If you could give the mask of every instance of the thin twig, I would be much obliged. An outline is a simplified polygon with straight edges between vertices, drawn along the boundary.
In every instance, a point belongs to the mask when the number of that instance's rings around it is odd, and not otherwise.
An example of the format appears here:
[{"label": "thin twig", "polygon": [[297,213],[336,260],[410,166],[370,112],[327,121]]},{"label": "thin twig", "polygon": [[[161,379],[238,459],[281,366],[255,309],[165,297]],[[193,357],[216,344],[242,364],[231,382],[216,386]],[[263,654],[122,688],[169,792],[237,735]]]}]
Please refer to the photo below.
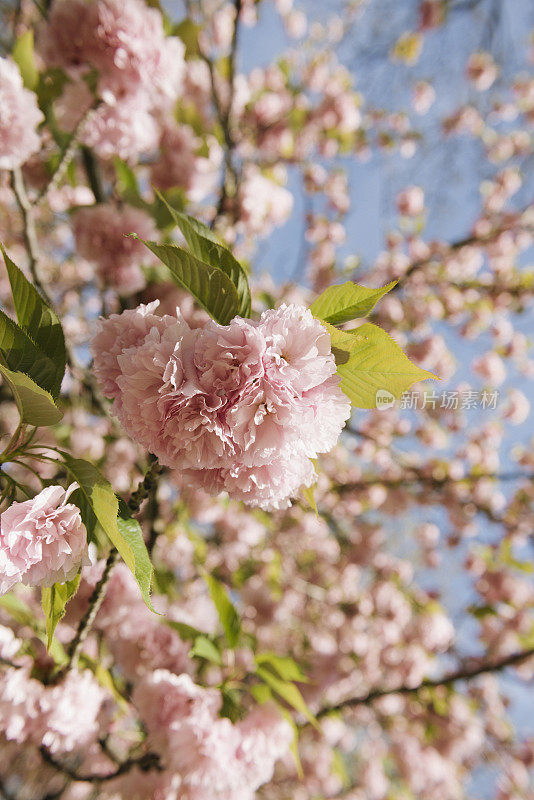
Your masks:
[{"label": "thin twig", "polygon": [[531,481],[534,477],[534,473],[515,471],[500,473],[483,473],[463,476],[458,478],[447,475],[441,478],[436,477],[422,473],[414,467],[406,466],[405,470],[413,475],[396,478],[382,478],[378,476],[369,476],[368,478],[343,484],[334,485],[331,489],[339,494],[345,494],[352,491],[364,490],[375,485],[381,485],[387,488],[398,488],[421,485],[436,489],[441,488],[450,484],[469,483],[476,482],[481,479],[490,479],[502,482],[506,482],[524,479]]},{"label": "thin twig", "polygon": [[93,153],[88,147],[82,145],[81,150],[82,159],[89,184],[97,203],[101,203],[105,202],[106,198],[97,162]]},{"label": "thin twig", "polygon": [[[441,251],[433,254],[425,258],[412,262],[393,288],[393,292],[403,288],[404,283],[416,272],[431,265],[435,265],[444,261],[451,252],[455,252],[469,246],[486,246],[494,242],[501,234],[509,229],[506,225],[503,227],[496,227],[488,235],[484,236],[471,235],[460,240],[447,244],[442,245]],[[534,232],[533,226],[528,224],[524,225],[519,224],[517,230],[523,232]]]},{"label": "thin twig", "polygon": [[[219,123],[223,134],[225,146],[223,172],[221,181],[219,199],[214,217],[211,223],[212,228],[224,211],[229,194],[229,181],[233,183],[232,190],[233,194],[237,193],[239,181],[238,174],[233,162],[233,155],[236,144],[233,134],[232,117],[235,93],[235,81],[236,61],[239,42],[240,23],[239,19],[242,8],[242,0],[234,0],[235,18],[228,62],[228,85],[229,89],[226,107],[222,101],[217,88],[215,65],[209,55],[200,50],[200,56],[208,68],[213,102]],[[191,3],[186,2],[188,13],[191,14],[192,10]]]},{"label": "thin twig", "polygon": [[139,757],[128,759],[120,764],[113,772],[103,775],[91,774],[78,774],[75,770],[64,764],[56,760],[50,752],[45,746],[41,746],[40,751],[43,760],[50,766],[75,781],[95,783],[107,782],[125,774],[135,767],[143,771],[156,770],[160,771],[162,769],[157,754],[149,752]]},{"label": "thin twig", "polygon": [[78,137],[86,123],[101,102],[101,100],[96,100],[81,117],[70,135],[65,145],[62,149],[58,163],[47,184],[35,198],[34,205],[41,203],[47,197],[48,193],[57,187],[63,178],[76,149]]},{"label": "thin twig", "polygon": [[25,246],[27,251],[30,271],[35,285],[48,304],[52,307],[52,303],[39,276],[39,265],[40,255],[36,232],[32,205],[29,200],[20,166],[11,172],[11,185],[22,217],[23,227],[23,235]]},{"label": "thin twig", "polygon": [[83,646],[103,601],[112,570],[119,558],[119,554],[117,550],[113,549],[109,555],[102,575],[91,595],[87,609],[79,624],[74,638],[71,642],[69,648],[69,660],[66,667],[65,673],[76,668]]},{"label": "thin twig", "polygon": [[443,686],[448,686],[463,680],[470,680],[484,674],[498,672],[512,666],[519,665],[534,655],[534,647],[524,651],[515,653],[494,661],[479,663],[473,666],[462,666],[455,671],[436,679],[426,679],[416,686],[401,686],[394,688],[380,688],[372,690],[364,695],[347,699],[331,706],[324,707],[316,714],[317,718],[321,718],[329,714],[350,708],[371,703],[375,700],[385,696],[396,694],[415,694],[426,688],[437,688]]}]

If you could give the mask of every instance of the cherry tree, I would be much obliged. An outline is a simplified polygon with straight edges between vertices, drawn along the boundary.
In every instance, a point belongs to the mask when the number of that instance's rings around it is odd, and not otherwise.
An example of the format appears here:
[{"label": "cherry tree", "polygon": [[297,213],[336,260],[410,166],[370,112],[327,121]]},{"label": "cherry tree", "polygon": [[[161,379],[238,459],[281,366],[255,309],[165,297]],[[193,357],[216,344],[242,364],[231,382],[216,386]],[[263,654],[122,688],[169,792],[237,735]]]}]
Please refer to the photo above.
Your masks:
[{"label": "cherry tree", "polygon": [[[184,800],[458,798],[524,799],[531,796],[534,747],[529,691],[534,665],[534,586],[532,582],[533,463],[528,388],[533,373],[528,326],[533,290],[532,126],[534,107],[532,9],[522,0],[513,9],[493,0],[339,0],[326,4],[305,0],[187,0],[177,5],[133,0],[26,0],[2,3],[0,75],[0,437],[0,796],[8,800]],[[383,198],[376,208],[366,190],[378,174]]]}]

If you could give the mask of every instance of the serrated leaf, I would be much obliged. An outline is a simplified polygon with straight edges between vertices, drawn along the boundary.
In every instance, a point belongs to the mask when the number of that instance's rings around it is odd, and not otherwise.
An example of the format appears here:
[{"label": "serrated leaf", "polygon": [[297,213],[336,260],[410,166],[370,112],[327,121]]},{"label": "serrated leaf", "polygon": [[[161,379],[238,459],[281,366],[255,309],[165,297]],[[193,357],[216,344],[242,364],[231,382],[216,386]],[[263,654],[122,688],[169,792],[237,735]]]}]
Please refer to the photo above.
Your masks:
[{"label": "serrated leaf", "polygon": [[352,332],[341,331],[325,323],[331,335],[332,343],[332,350],[336,356],[337,372],[341,378],[340,387],[349,398],[354,406],[368,409],[377,408],[377,392],[386,392],[394,399],[398,399],[410,386],[419,381],[437,377],[431,373],[418,367],[409,360],[400,347],[384,330],[370,323],[366,323]]},{"label": "serrated leaf", "polygon": [[82,520],[86,528],[88,541],[94,541],[94,532],[98,522],[86,495],[79,487],[70,494],[69,502],[77,506],[80,511]]},{"label": "serrated leaf", "polygon": [[222,270],[231,280],[236,290],[239,300],[238,314],[243,317],[249,317],[251,312],[251,295],[247,275],[241,264],[235,258],[231,252],[220,243],[210,228],[198,220],[173,208],[160,193],[156,191],[157,197],[167,208],[171,216],[182,233],[193,255],[210,266]]},{"label": "serrated leaf", "polygon": [[24,86],[33,91],[37,86],[39,78],[39,74],[35,64],[34,51],[34,34],[32,29],[28,29],[17,38],[13,46],[12,53],[12,58],[18,66],[23,80]]},{"label": "serrated leaf", "polygon": [[66,351],[64,335],[60,320],[31,283],[9,257],[1,244],[0,244],[10,283],[18,322],[21,327],[30,337],[35,344],[52,362],[54,366],[54,375],[49,385],[43,387],[51,392],[54,397],[58,396],[65,371],[66,361]]},{"label": "serrated leaf", "polygon": [[378,301],[397,284],[396,280],[383,287],[376,289],[365,287],[349,281],[343,284],[328,287],[314,302],[310,307],[312,314],[320,320],[336,325],[367,316],[373,309]]},{"label": "serrated leaf", "polygon": [[152,567],[139,523],[129,515],[126,505],[122,502],[119,516],[119,502],[109,482],[93,464],[81,459],[76,459],[65,452],[61,452],[66,467],[85,495],[87,500],[104,532],[116,548],[135,578],[145,603],[151,610],[150,591],[152,575]]},{"label": "serrated leaf", "polygon": [[14,372],[21,372],[29,376],[37,385],[46,390],[54,383],[55,371],[54,363],[40,349],[32,340],[28,334],[0,309],[0,354],[8,368]]},{"label": "serrated leaf", "polygon": [[289,681],[295,681],[303,683],[309,682],[297,663],[290,656],[281,656],[274,653],[267,652],[258,654],[255,659],[258,666],[263,667],[267,666],[274,670],[280,678]]},{"label": "serrated leaf", "polygon": [[160,245],[155,242],[141,240],[170,270],[173,276],[184,289],[190,292],[200,305],[220,324],[225,325],[239,313],[239,299],[234,285],[230,279],[222,270],[206,264],[184,249],[176,245]]},{"label": "serrated leaf", "polygon": [[191,649],[188,653],[189,657],[200,657],[218,665],[222,665],[222,658],[220,652],[212,641],[205,636],[201,635],[196,638]]},{"label": "serrated leaf", "polygon": [[236,610],[230,600],[225,587],[213,576],[206,573],[204,576],[212,599],[217,610],[229,647],[234,648],[237,644],[239,639],[241,626],[240,620]]},{"label": "serrated leaf", "polygon": [[75,594],[79,585],[81,572],[79,572],[73,579],[64,583],[56,583],[49,587],[42,587],[41,597],[43,610],[45,615],[45,621],[47,641],[47,650],[50,650],[55,629],[58,623],[64,615],[66,606],[68,602]]},{"label": "serrated leaf", "polygon": [[278,677],[268,670],[263,667],[258,667],[256,674],[262,680],[278,695],[289,705],[304,716],[318,731],[320,727],[315,717],[310,710],[298,688],[292,683],[284,680]]},{"label": "serrated leaf", "polygon": [[27,375],[21,372],[15,372],[6,367],[0,359],[0,372],[12,390],[22,422],[36,427],[53,425],[59,422],[63,415],[55,404],[51,395],[39,386]]}]

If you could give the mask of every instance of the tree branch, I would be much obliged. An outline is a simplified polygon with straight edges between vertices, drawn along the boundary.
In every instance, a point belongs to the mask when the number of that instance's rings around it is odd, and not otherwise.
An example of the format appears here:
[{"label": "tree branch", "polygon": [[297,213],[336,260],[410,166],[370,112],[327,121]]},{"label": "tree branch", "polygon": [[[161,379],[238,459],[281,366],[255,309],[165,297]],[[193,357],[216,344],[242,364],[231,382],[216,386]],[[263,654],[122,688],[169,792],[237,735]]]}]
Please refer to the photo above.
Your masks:
[{"label": "tree branch", "polygon": [[88,147],[82,145],[81,150],[82,159],[88,182],[97,203],[101,203],[105,202],[106,198],[97,162],[93,153]]},{"label": "tree branch", "polygon": [[41,746],[40,751],[42,758],[47,764],[72,780],[81,782],[100,783],[112,780],[128,772],[133,768],[137,768],[145,772],[154,769],[160,771],[162,769],[158,755],[154,753],[149,752],[137,758],[130,758],[123,762],[112,772],[104,775],[88,774],[79,774],[73,769],[68,766],[57,761],[45,746]]},{"label": "tree branch", "polygon": [[[481,236],[471,235],[455,242],[448,244],[439,245],[441,251],[433,254],[426,258],[413,262],[399,279],[397,284],[391,291],[397,291],[402,288],[405,282],[417,271],[431,265],[435,265],[441,262],[452,252],[458,251],[465,247],[474,245],[485,246],[492,243],[504,232],[509,230],[509,226],[505,225],[504,226],[495,228],[491,233],[486,236]],[[523,225],[519,224],[516,230],[533,233],[534,229],[528,224]],[[524,213],[528,209],[524,209],[519,213]]]},{"label": "tree branch", "polygon": [[338,712],[346,709],[369,704],[382,697],[397,694],[417,694],[421,689],[448,686],[463,680],[471,680],[483,674],[499,672],[509,667],[519,665],[534,655],[534,647],[524,651],[515,653],[494,661],[478,663],[472,666],[466,665],[440,678],[434,679],[426,679],[416,686],[401,686],[394,688],[381,688],[375,689],[362,696],[350,698],[332,706],[324,707],[316,714],[317,718],[321,718],[331,713]]},{"label": "tree branch", "polygon": [[400,478],[383,478],[377,476],[362,480],[333,486],[332,490],[340,494],[345,494],[352,491],[364,490],[370,486],[381,485],[387,488],[398,488],[421,485],[432,488],[438,489],[449,484],[456,484],[466,482],[475,482],[481,479],[491,479],[503,482],[525,479],[530,480],[534,479],[534,473],[519,471],[514,471],[502,473],[482,473],[455,478],[450,476],[439,478],[422,473],[415,467],[405,466],[406,471],[413,475]]},{"label": "tree branch", "polygon": [[68,139],[66,144],[61,151],[59,161],[48,182],[37,196],[34,202],[35,206],[47,198],[48,193],[58,186],[65,174],[76,149],[78,137],[85,124],[101,102],[101,100],[96,100],[80,118]]},{"label": "tree branch", "polygon": [[22,173],[20,166],[11,172],[11,185],[22,217],[23,227],[23,237],[28,257],[30,271],[36,287],[48,304],[52,307],[52,303],[41,281],[39,274],[39,265],[40,255],[36,232],[32,205],[29,200],[26,190]]},{"label": "tree branch", "polygon": [[[235,19],[228,61],[228,78],[229,92],[227,104],[225,108],[217,89],[215,66],[209,55],[200,48],[200,57],[206,63],[209,73],[213,102],[219,123],[223,133],[225,146],[223,172],[220,189],[219,199],[215,215],[211,223],[212,228],[223,212],[229,193],[229,179],[234,183],[233,190],[236,194],[238,185],[238,175],[233,163],[233,153],[235,149],[235,142],[232,129],[232,115],[235,91],[235,77],[236,59],[239,42],[239,32],[240,28],[239,19],[242,8],[242,0],[234,0]],[[186,2],[187,12],[191,15],[192,10],[190,2]]]}]

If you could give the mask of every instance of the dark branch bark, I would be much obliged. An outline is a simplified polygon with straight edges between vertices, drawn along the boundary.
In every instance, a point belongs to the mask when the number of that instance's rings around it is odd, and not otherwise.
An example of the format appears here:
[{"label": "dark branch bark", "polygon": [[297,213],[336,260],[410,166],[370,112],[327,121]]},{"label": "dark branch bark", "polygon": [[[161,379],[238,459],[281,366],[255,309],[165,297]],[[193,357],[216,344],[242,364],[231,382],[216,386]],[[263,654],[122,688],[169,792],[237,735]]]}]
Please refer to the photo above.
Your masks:
[{"label": "dark branch bark", "polygon": [[468,483],[476,482],[480,479],[491,479],[503,482],[525,479],[526,480],[534,480],[534,473],[517,471],[502,473],[484,473],[464,476],[460,478],[455,478],[448,476],[441,478],[437,478],[430,475],[423,474],[414,467],[405,467],[406,471],[412,474],[401,478],[383,478],[376,476],[344,484],[339,484],[331,488],[339,494],[345,494],[353,491],[364,490],[370,486],[381,485],[387,488],[398,488],[421,485],[434,489],[439,489],[449,484]]},{"label": "dark branch bark", "polygon": [[157,754],[149,752],[137,758],[130,758],[123,762],[112,772],[104,775],[92,774],[78,774],[75,770],[64,764],[56,760],[50,752],[45,746],[41,746],[40,751],[42,757],[45,762],[59,772],[72,780],[97,784],[115,779],[135,768],[145,771],[156,770],[161,770],[162,768]]},{"label": "dark branch bark", "polygon": [[98,167],[97,163],[92,151],[88,148],[82,145],[81,150],[82,159],[88,182],[97,203],[101,203],[105,202],[106,197]]},{"label": "dark branch bark", "polygon": [[21,214],[23,226],[23,237],[28,257],[30,271],[35,285],[48,304],[53,307],[52,303],[39,276],[39,264],[40,256],[32,204],[30,202],[27,193],[21,169],[17,168],[11,174],[11,185]]},{"label": "dark branch bark", "polygon": [[346,709],[369,704],[382,697],[394,694],[417,694],[421,689],[448,686],[460,681],[473,679],[483,674],[499,672],[509,667],[519,665],[534,655],[534,647],[527,650],[506,656],[498,660],[480,662],[471,666],[467,665],[460,667],[455,671],[436,679],[426,679],[416,686],[401,686],[394,688],[381,688],[375,689],[362,696],[350,698],[332,706],[324,707],[316,714],[317,718],[321,718],[331,713],[342,711]]},{"label": "dark branch bark", "polygon": [[[403,287],[405,282],[416,272],[431,265],[437,265],[446,258],[448,253],[454,252],[471,245],[485,246],[495,241],[504,231],[509,230],[509,226],[500,227],[496,227],[491,233],[484,237],[472,235],[452,243],[440,245],[440,252],[431,255],[427,258],[418,260],[412,263],[400,278],[397,284],[391,291],[397,291]],[[532,226],[518,224],[518,230],[529,232],[533,232]]]}]

